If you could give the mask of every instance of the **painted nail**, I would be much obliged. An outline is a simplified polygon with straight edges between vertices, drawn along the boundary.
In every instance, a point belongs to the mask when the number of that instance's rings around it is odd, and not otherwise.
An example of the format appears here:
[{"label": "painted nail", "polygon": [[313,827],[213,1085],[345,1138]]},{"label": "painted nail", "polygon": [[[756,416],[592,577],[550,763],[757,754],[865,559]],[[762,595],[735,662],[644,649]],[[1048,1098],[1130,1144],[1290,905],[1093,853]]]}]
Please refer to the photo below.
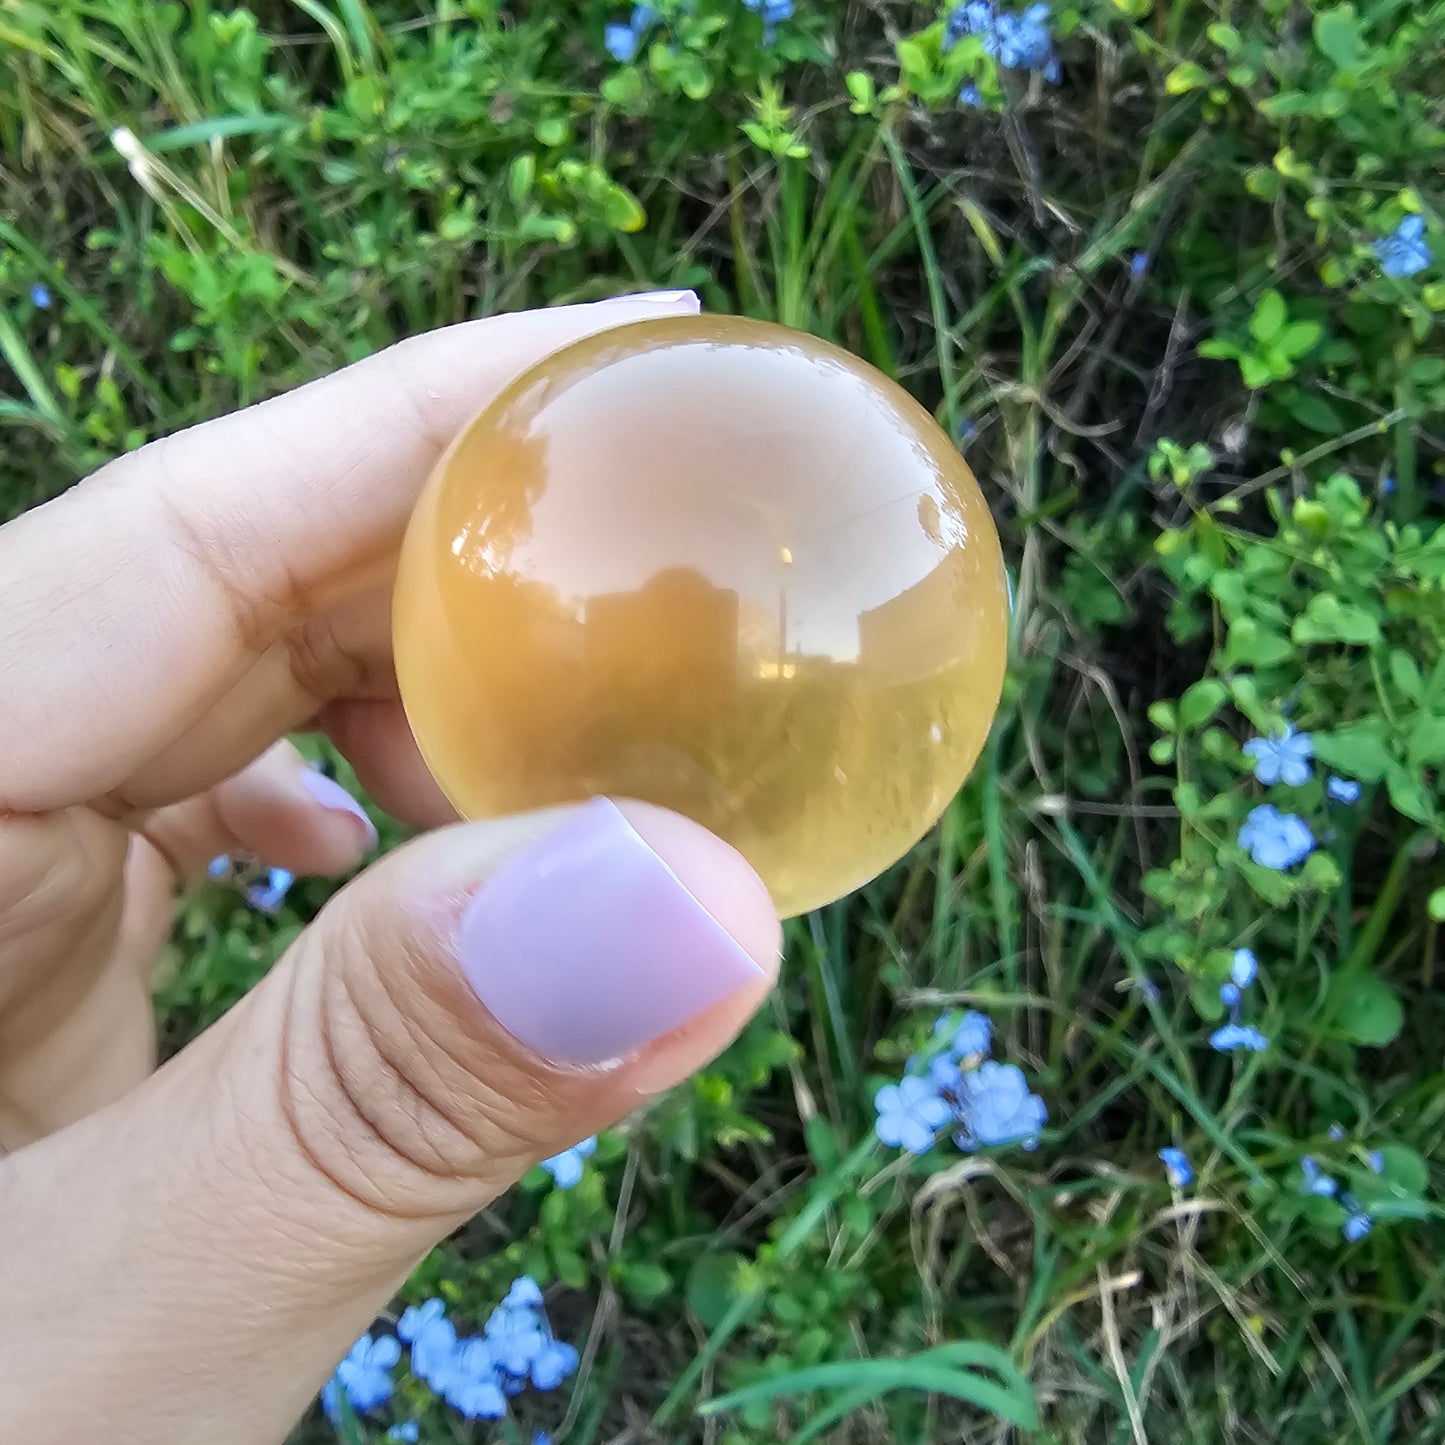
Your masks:
[{"label": "painted nail", "polygon": [[463,916],[460,939],[461,966],[476,994],[498,1022],[522,1043],[552,1061],[574,1065],[597,1064],[628,1056],[718,1002],[764,977],[763,970],[713,915],[706,910],[610,800],[597,799],[577,809],[560,828],[515,856],[482,887]]},{"label": "painted nail", "polygon": [[329,811],[344,813],[361,822],[365,828],[368,848],[376,844],[378,837],[375,827],[358,801],[354,798],[339,784],[322,773],[308,768],[302,774],[302,782],[306,789],[321,806]]},{"label": "painted nail", "polygon": [[608,298],[600,304],[611,304],[621,302],[637,303],[642,302],[688,310],[694,313],[700,312],[701,304],[696,292],[689,289],[678,290],[643,292]]}]

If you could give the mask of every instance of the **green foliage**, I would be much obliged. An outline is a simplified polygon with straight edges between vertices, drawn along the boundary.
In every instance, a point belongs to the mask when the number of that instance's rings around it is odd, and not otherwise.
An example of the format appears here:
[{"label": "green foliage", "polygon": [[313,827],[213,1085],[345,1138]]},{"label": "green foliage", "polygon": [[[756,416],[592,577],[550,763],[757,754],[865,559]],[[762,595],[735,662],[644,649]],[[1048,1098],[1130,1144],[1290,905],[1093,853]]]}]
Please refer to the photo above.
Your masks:
[{"label": "green foliage", "polygon": [[[541,1169],[427,1260],[407,1287],[479,1322],[521,1270],[552,1287],[572,1340],[593,1336],[566,1440],[588,1443],[653,1428],[669,1441],[1277,1439],[1438,1439],[1431,1379],[1445,1345],[1437,1159],[1445,1137],[1439,923],[1445,920],[1445,533],[1441,527],[1445,217],[1439,87],[1445,5],[1394,0],[1095,0],[1053,8],[1062,84],[1009,65],[976,33],[950,45],[943,9],[802,3],[765,47],[762,17],[735,0],[662,0],[632,62],[611,60],[602,33],[631,6],[455,0],[258,0],[251,5],[15,0],[0,8],[1,87],[0,387],[0,516],[11,515],[118,452],[316,376],[422,329],[482,314],[653,287],[697,286],[709,308],[773,317],[839,341],[901,379],[965,445],[1003,531],[1015,590],[1014,661],[999,719],[973,779],[919,848],[871,887],[791,928],[780,995],[713,1067],[603,1138],[576,1189],[560,1192]],[[898,1156],[872,1141],[872,1099],[955,1003],[985,1009],[1050,1106],[1040,1151]],[[178,1047],[256,982],[334,886],[306,879],[272,920],[215,886],[184,900],[157,1006],[167,1048]],[[1262,1055],[1211,1050],[1235,949],[1260,958],[1247,1016],[1271,1041]],[[1288,870],[1262,866],[1238,836],[1264,802],[1306,821],[1318,847]],[[1314,761],[1303,785],[1260,784],[1243,745],[1289,724],[1311,735]],[[1385,275],[1376,244],[1408,216],[1422,217],[1432,261],[1412,275]],[[1309,1156],[1376,1222],[1366,1239],[1344,1243],[1345,1203],[1300,1187]],[[1197,1181],[1176,1199],[1154,1156],[1173,1143],[1190,1152]],[[1361,784],[1355,804],[1329,796],[1330,775]],[[436,1411],[423,1440],[463,1438]],[[335,1438],[315,1417],[297,1439]]]}]

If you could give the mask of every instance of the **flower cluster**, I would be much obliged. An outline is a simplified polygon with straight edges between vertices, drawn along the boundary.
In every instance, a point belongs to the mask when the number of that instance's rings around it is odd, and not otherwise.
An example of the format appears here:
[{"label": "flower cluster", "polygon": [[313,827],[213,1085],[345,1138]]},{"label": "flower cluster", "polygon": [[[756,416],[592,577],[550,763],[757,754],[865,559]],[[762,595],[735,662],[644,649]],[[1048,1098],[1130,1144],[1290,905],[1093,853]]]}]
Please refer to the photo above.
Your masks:
[{"label": "flower cluster", "polygon": [[[985,53],[1004,69],[1036,72],[1052,84],[1061,79],[1061,68],[1055,52],[1049,5],[1045,3],[1030,4],[1020,15],[1002,11],[993,0],[967,0],[951,11],[945,22],[944,46],[950,48],[966,37],[978,37]],[[979,104],[977,89],[969,84],[959,96],[964,104]]]},{"label": "flower cluster", "polygon": [[[410,1373],[466,1420],[502,1420],[508,1413],[508,1400],[529,1388],[543,1392],[554,1390],[575,1373],[580,1359],[575,1348],[554,1338],[544,1308],[542,1292],[533,1278],[520,1276],[486,1322],[480,1335],[460,1337],[440,1298],[404,1310],[394,1336],[365,1334],[353,1347],[322,1391],[321,1404],[330,1421],[338,1423],[342,1395],[357,1414],[373,1414],[392,1398],[395,1388],[393,1371],[401,1358],[403,1343],[409,1347]],[[386,1438],[399,1441],[416,1441],[419,1432],[415,1420],[394,1425]]]},{"label": "flower cluster", "polygon": [[1245,947],[1235,950],[1231,963],[1230,976],[1220,987],[1220,997],[1230,1011],[1230,1022],[1211,1033],[1210,1046],[1221,1052],[1233,1052],[1243,1050],[1259,1052],[1268,1047],[1269,1040],[1258,1028],[1241,1023],[1242,997],[1257,979],[1259,962],[1253,952]]},{"label": "flower cluster", "polygon": [[243,888],[248,905],[258,912],[273,915],[278,911],[296,881],[294,875],[287,870],[273,867],[267,868],[245,859],[236,860],[227,855],[220,855],[209,862],[206,869],[208,877],[219,882],[229,882]]},{"label": "flower cluster", "polygon": [[[1306,822],[1296,814],[1283,812],[1271,803],[1252,808],[1238,834],[1238,845],[1250,854],[1255,864],[1275,870],[1287,870],[1302,862],[1316,847],[1314,835]],[[1303,787],[1313,776],[1314,743],[1310,735],[1287,725],[1282,735],[1275,738],[1254,737],[1244,744],[1243,753],[1250,761],[1256,779],[1265,786]],[[1348,805],[1358,801],[1362,791],[1359,782],[1332,775],[1326,779],[1325,792],[1330,801]]]},{"label": "flower cluster", "polygon": [[[1347,1242],[1357,1242],[1371,1232],[1374,1222],[1371,1216],[1349,1192],[1341,1189],[1337,1180],[1324,1172],[1312,1156],[1306,1155],[1300,1160],[1302,1176],[1301,1191],[1307,1195],[1335,1199],[1345,1211],[1341,1227],[1342,1235]],[[1376,1173],[1384,1173],[1384,1159],[1381,1151],[1370,1151],[1367,1157],[1371,1169]]]},{"label": "flower cluster", "polygon": [[1426,226],[1424,218],[1416,213],[1403,218],[1394,231],[1376,241],[1373,249],[1382,271],[1387,277],[1396,278],[1410,277],[1427,268],[1433,262],[1433,254],[1425,236]]},{"label": "flower cluster", "polygon": [[[656,8],[646,4],[635,4],[628,20],[609,23],[604,28],[603,45],[608,54],[619,63],[628,64],[636,59],[648,34],[659,24],[661,18]],[[743,9],[761,16],[763,27],[762,42],[769,46],[775,38],[778,26],[792,17],[795,11],[795,0],[742,0]]]},{"label": "flower cluster", "polygon": [[875,1101],[875,1134],[882,1144],[922,1155],[932,1149],[939,1131],[952,1123],[954,1141],[965,1153],[992,1146],[1019,1144],[1026,1149],[1035,1149],[1048,1116],[1043,1100],[1031,1091],[1024,1073],[1017,1066],[991,1060],[992,1024],[985,1015],[971,1010],[960,1017],[946,1014],[934,1024],[934,1047],[925,1055],[909,1059],[903,1079],[880,1089]]}]

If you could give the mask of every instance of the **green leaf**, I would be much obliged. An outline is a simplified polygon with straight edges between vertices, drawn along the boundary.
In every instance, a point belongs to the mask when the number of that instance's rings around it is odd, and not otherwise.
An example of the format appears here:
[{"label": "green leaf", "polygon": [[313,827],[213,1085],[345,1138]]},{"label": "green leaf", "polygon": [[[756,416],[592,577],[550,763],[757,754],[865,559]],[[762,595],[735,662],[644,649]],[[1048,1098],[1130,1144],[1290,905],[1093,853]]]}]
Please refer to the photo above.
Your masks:
[{"label": "green leaf", "polygon": [[1276,338],[1274,344],[1282,352],[1292,358],[1303,356],[1319,342],[1325,331],[1319,323],[1311,322],[1296,322],[1285,326]]},{"label": "green leaf", "polygon": [[1178,96],[1209,84],[1210,78],[1207,72],[1195,62],[1187,61],[1176,66],[1166,77],[1165,86],[1168,94]]},{"label": "green leaf", "polygon": [[1380,625],[1376,617],[1357,604],[1344,602],[1332,594],[1320,593],[1312,597],[1303,616],[1296,620],[1292,629],[1292,637],[1298,644],[1329,643],[1363,646],[1373,646],[1381,641]]},{"label": "green leaf", "polygon": [[736,1253],[707,1253],[695,1260],[689,1271],[685,1288],[685,1297],[688,1309],[705,1329],[712,1331],[725,1316],[742,1292],[741,1272],[746,1260]]},{"label": "green leaf", "polygon": [[672,1280],[667,1270],[657,1263],[644,1262],[624,1265],[618,1272],[617,1282],[620,1288],[639,1304],[644,1306],[654,1303],[665,1296],[672,1289]]},{"label": "green leaf", "polygon": [[1445,922],[1445,887],[1434,889],[1428,899],[1427,906],[1430,918],[1437,922]]},{"label": "green leaf", "polygon": [[1284,661],[1294,653],[1294,646],[1284,634],[1249,617],[1243,617],[1229,625],[1226,647],[1219,659],[1218,666],[1223,670],[1231,670],[1240,666],[1259,668],[1271,667]]},{"label": "green leaf", "polygon": [[1417,770],[1445,762],[1445,716],[1426,714],[1420,718],[1411,731],[1407,747],[1407,759],[1411,767]]},{"label": "green leaf", "polygon": [[1419,777],[1397,762],[1392,761],[1386,771],[1385,778],[1391,802],[1399,813],[1417,822],[1429,822],[1433,816],[1433,806],[1430,796]]},{"label": "green leaf", "polygon": [[1320,396],[1294,388],[1289,388],[1285,401],[1285,406],[1293,417],[1303,425],[1322,434],[1337,435],[1345,430],[1345,425],[1337,410]]},{"label": "green leaf", "polygon": [[1364,42],[1359,18],[1353,4],[1341,4],[1330,10],[1323,11],[1316,15],[1313,28],[1315,42],[1321,52],[1340,70],[1354,69],[1359,63],[1365,51]]},{"label": "green leaf", "polygon": [[1417,663],[1409,654],[1396,648],[1389,656],[1389,669],[1392,681],[1401,695],[1410,702],[1418,704],[1423,696],[1423,680]]},{"label": "green leaf", "polygon": [[1346,1039],[1366,1046],[1381,1046],[1394,1040],[1403,1025],[1403,1009],[1398,999],[1388,986],[1372,973],[1359,971],[1337,977],[1333,992],[1331,1014],[1333,1024]]},{"label": "green leaf", "polygon": [[1254,355],[1242,355],[1239,361],[1241,376],[1244,384],[1252,390],[1263,389],[1276,379],[1276,372],[1266,360]]},{"label": "green leaf", "polygon": [[1279,337],[1287,322],[1287,306],[1281,293],[1272,288],[1263,293],[1250,321],[1250,333],[1260,344],[1267,344]]},{"label": "green leaf", "polygon": [[1186,690],[1179,702],[1179,720],[1185,728],[1198,728],[1211,719],[1226,700],[1228,694],[1223,684],[1214,679],[1202,679]]},{"label": "green leaf", "polygon": [[1380,782],[1394,762],[1383,721],[1376,717],[1332,731],[1315,731],[1311,735],[1315,757],[1326,765],[1364,782]]}]

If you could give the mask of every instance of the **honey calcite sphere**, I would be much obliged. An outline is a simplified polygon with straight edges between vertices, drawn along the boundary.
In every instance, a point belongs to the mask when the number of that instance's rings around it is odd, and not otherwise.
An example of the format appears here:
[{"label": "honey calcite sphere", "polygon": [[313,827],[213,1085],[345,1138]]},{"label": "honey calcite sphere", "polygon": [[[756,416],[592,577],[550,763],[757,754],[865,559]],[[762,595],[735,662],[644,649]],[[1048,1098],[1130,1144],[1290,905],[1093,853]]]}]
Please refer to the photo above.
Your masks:
[{"label": "honey calcite sphere", "polygon": [[736,318],[671,317],[610,330],[553,354],[503,393],[458,436],[428,482],[405,537],[394,598],[394,648],[403,704],[427,765],[462,816],[484,818],[606,795],[646,800],[689,816],[734,845],[760,873],[782,917],[816,908],[866,882],[904,854],[935,821],[977,760],[998,704],[1007,654],[1008,589],[997,534],[978,485],[948,437],[904,390],[846,351],[783,327]]}]

